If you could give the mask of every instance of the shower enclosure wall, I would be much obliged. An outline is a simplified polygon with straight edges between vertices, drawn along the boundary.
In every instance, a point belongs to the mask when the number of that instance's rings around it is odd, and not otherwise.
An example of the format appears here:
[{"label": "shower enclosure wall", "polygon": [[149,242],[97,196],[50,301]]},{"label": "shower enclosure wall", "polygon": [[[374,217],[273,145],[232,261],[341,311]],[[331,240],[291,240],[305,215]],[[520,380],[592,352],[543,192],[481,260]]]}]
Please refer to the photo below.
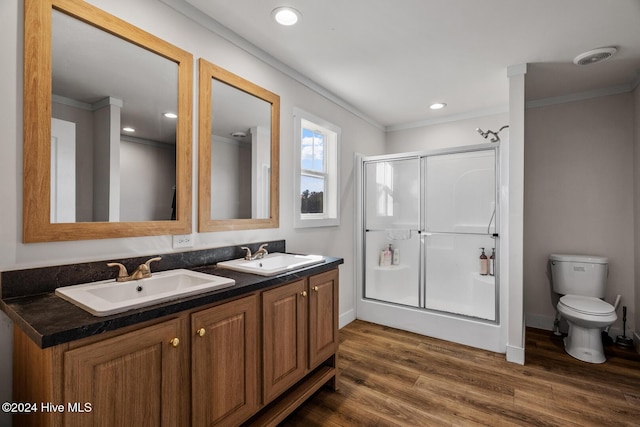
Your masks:
[{"label": "shower enclosure wall", "polygon": [[[361,264],[358,277],[357,318],[494,351],[504,351],[500,330],[499,243],[498,174],[498,144],[484,144],[439,151],[356,158],[359,181],[358,232],[357,258]],[[496,264],[488,273],[480,270],[482,247],[487,257],[487,265]]]}]

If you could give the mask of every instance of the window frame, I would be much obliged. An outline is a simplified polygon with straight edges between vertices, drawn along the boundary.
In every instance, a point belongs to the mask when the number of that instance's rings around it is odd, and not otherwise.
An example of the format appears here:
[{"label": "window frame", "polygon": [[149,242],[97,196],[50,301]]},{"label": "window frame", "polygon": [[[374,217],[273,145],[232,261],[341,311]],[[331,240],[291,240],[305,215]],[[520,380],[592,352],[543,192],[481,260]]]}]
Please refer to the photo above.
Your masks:
[{"label": "window frame", "polygon": [[[294,120],[294,151],[295,155],[294,162],[294,228],[302,228],[336,226],[340,225],[339,191],[340,187],[340,166],[339,157],[341,133],[341,128],[325,120],[294,106],[293,112]],[[324,172],[302,169],[302,134],[303,128],[321,133],[325,136],[324,147]],[[303,175],[313,177],[324,178],[323,204],[324,212],[320,213],[311,213],[305,214],[301,213],[301,179]]]}]

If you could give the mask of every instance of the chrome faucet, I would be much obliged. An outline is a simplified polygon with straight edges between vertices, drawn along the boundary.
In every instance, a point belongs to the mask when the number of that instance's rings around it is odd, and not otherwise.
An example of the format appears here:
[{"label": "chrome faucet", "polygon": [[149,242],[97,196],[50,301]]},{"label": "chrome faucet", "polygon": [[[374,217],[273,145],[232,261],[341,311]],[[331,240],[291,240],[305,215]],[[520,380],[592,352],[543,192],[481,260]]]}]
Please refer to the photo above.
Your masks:
[{"label": "chrome faucet", "polygon": [[264,248],[269,245],[265,243],[261,245],[257,251],[252,255],[250,248],[246,247],[241,247],[241,249],[245,251],[245,254],[244,259],[248,261],[250,260],[261,259],[266,255],[268,254],[268,251]]},{"label": "chrome faucet", "polygon": [[112,267],[119,267],[119,272],[116,278],[116,282],[125,282],[134,280],[138,280],[151,277],[151,272],[150,263],[156,261],[160,261],[162,257],[156,257],[151,259],[150,259],[143,264],[140,264],[133,273],[129,275],[126,268],[123,264],[119,263],[108,263],[107,266]]},{"label": "chrome faucet", "polygon": [[263,244],[259,247],[258,251],[256,251],[254,255],[254,259],[261,259],[268,254],[268,251],[264,248],[269,245],[266,243],[264,244]]}]

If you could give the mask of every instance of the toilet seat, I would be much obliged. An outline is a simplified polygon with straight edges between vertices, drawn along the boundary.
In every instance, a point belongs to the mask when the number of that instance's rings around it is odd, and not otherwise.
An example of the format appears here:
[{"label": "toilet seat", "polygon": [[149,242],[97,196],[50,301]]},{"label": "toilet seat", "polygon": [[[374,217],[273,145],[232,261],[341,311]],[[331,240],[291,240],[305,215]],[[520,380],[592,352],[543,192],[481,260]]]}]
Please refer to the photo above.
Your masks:
[{"label": "toilet seat", "polygon": [[598,298],[574,295],[566,295],[561,297],[559,301],[558,306],[572,311],[578,313],[590,316],[611,316],[615,311],[614,307],[610,304]]}]

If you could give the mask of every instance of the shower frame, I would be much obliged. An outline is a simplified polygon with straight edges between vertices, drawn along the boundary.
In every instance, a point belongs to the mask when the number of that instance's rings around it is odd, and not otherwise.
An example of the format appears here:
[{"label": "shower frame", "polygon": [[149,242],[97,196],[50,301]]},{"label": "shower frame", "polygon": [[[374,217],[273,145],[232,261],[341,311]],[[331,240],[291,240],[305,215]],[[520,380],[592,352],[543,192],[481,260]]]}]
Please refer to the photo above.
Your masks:
[{"label": "shower frame", "polygon": [[[501,331],[501,301],[500,270],[500,202],[501,176],[500,143],[485,144],[487,143],[426,151],[370,156],[355,154],[356,192],[356,224],[355,228],[356,238],[355,252],[356,268],[356,318],[382,324],[493,351],[504,352],[504,341]],[[447,312],[425,307],[426,265],[425,235],[450,234],[448,233],[425,232],[425,204],[424,189],[426,173],[426,158],[436,156],[476,152],[480,151],[494,151],[495,200],[494,235],[496,253],[495,272],[494,320]],[[406,159],[420,159],[420,187],[419,220],[421,233],[419,279],[418,289],[420,306],[414,307],[365,297],[366,258],[365,223],[365,164]],[[450,337],[452,331],[437,331],[439,326],[446,328],[451,324],[455,329],[470,330],[469,336],[457,339]],[[436,329],[420,328],[420,317],[436,325]],[[408,322],[397,321],[405,317],[411,317]],[[488,342],[482,342],[484,337],[488,337]],[[378,311],[383,315],[377,316]],[[486,233],[472,233],[480,235]]]}]

